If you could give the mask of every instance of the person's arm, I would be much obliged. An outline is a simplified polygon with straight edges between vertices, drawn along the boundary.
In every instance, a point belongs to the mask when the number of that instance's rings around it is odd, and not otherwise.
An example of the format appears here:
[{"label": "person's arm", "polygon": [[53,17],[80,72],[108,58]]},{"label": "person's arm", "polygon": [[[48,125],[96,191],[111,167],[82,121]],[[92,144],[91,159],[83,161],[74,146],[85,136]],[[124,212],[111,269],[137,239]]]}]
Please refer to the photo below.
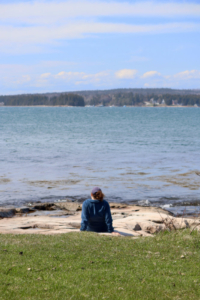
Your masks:
[{"label": "person's arm", "polygon": [[81,222],[81,226],[80,231],[85,231],[87,228],[89,216],[88,211],[88,207],[87,202],[84,202],[82,206]]},{"label": "person's arm", "polygon": [[112,223],[112,218],[109,204],[110,203],[106,202],[105,218],[105,222],[107,226],[108,232],[110,233],[114,232],[114,229]]},{"label": "person's arm", "polygon": [[108,202],[106,206],[105,220],[107,227],[109,233],[112,233],[112,235],[117,236],[121,236],[121,234],[117,232],[115,232],[112,224],[112,217],[109,204]]}]

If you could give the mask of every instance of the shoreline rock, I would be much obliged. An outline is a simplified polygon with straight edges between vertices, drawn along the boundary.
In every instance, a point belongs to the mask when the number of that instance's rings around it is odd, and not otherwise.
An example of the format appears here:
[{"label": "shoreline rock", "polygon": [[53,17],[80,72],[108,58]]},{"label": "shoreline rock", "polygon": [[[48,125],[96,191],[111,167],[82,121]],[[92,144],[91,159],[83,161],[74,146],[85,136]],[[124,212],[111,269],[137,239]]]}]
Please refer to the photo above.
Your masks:
[{"label": "shoreline rock", "polygon": [[[35,203],[30,207],[26,207],[11,209],[0,208],[0,233],[23,234],[59,234],[73,232],[80,232],[81,214],[82,205],[80,203],[65,201],[67,202],[51,203]],[[110,203],[111,210],[113,221],[113,225],[116,230],[124,236],[131,236],[135,238],[143,236],[149,237],[160,231],[167,230],[174,230],[184,228],[191,228],[195,227],[200,230],[200,222],[199,218],[179,218],[175,217],[169,212],[157,207],[147,207],[132,205],[121,203]],[[102,233],[100,234],[111,235],[108,233]]]},{"label": "shoreline rock", "polygon": [[10,218],[14,216],[16,212],[15,209],[7,209],[1,208],[0,211],[0,219],[6,218]]}]

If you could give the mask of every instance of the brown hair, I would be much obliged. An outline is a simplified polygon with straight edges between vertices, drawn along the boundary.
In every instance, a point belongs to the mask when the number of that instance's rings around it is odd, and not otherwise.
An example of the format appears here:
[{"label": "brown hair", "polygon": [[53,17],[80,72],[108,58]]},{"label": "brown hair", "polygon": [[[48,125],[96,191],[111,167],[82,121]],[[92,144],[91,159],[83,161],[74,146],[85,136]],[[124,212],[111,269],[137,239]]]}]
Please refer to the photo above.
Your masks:
[{"label": "brown hair", "polygon": [[101,190],[99,191],[94,194],[92,194],[95,199],[96,200],[103,201],[104,196],[105,196],[102,192]]}]

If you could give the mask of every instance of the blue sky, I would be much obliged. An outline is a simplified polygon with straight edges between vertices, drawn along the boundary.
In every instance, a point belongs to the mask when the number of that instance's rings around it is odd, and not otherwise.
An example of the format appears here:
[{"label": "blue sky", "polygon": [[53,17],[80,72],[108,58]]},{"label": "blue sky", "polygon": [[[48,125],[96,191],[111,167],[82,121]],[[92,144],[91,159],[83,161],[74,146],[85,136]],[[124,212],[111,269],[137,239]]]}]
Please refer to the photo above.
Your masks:
[{"label": "blue sky", "polygon": [[16,1],[0,1],[0,94],[8,94],[63,91],[90,90],[94,89],[162,87],[200,89],[200,1],[126,1],[122,0],[104,1],[75,0],[71,1]]}]

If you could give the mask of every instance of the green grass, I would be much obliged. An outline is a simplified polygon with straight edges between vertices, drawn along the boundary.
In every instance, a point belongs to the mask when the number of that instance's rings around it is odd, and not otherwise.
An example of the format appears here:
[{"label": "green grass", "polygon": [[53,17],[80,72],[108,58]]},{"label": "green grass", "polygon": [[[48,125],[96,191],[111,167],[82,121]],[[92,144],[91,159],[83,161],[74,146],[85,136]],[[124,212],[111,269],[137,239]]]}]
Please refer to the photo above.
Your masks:
[{"label": "green grass", "polygon": [[111,300],[142,299],[200,299],[200,233],[194,232],[190,235],[188,230],[161,233],[153,238],[143,238],[137,239],[101,236],[94,233],[72,233],[53,236],[31,235],[0,235],[0,299],[6,300],[29,299],[107,299]]}]

